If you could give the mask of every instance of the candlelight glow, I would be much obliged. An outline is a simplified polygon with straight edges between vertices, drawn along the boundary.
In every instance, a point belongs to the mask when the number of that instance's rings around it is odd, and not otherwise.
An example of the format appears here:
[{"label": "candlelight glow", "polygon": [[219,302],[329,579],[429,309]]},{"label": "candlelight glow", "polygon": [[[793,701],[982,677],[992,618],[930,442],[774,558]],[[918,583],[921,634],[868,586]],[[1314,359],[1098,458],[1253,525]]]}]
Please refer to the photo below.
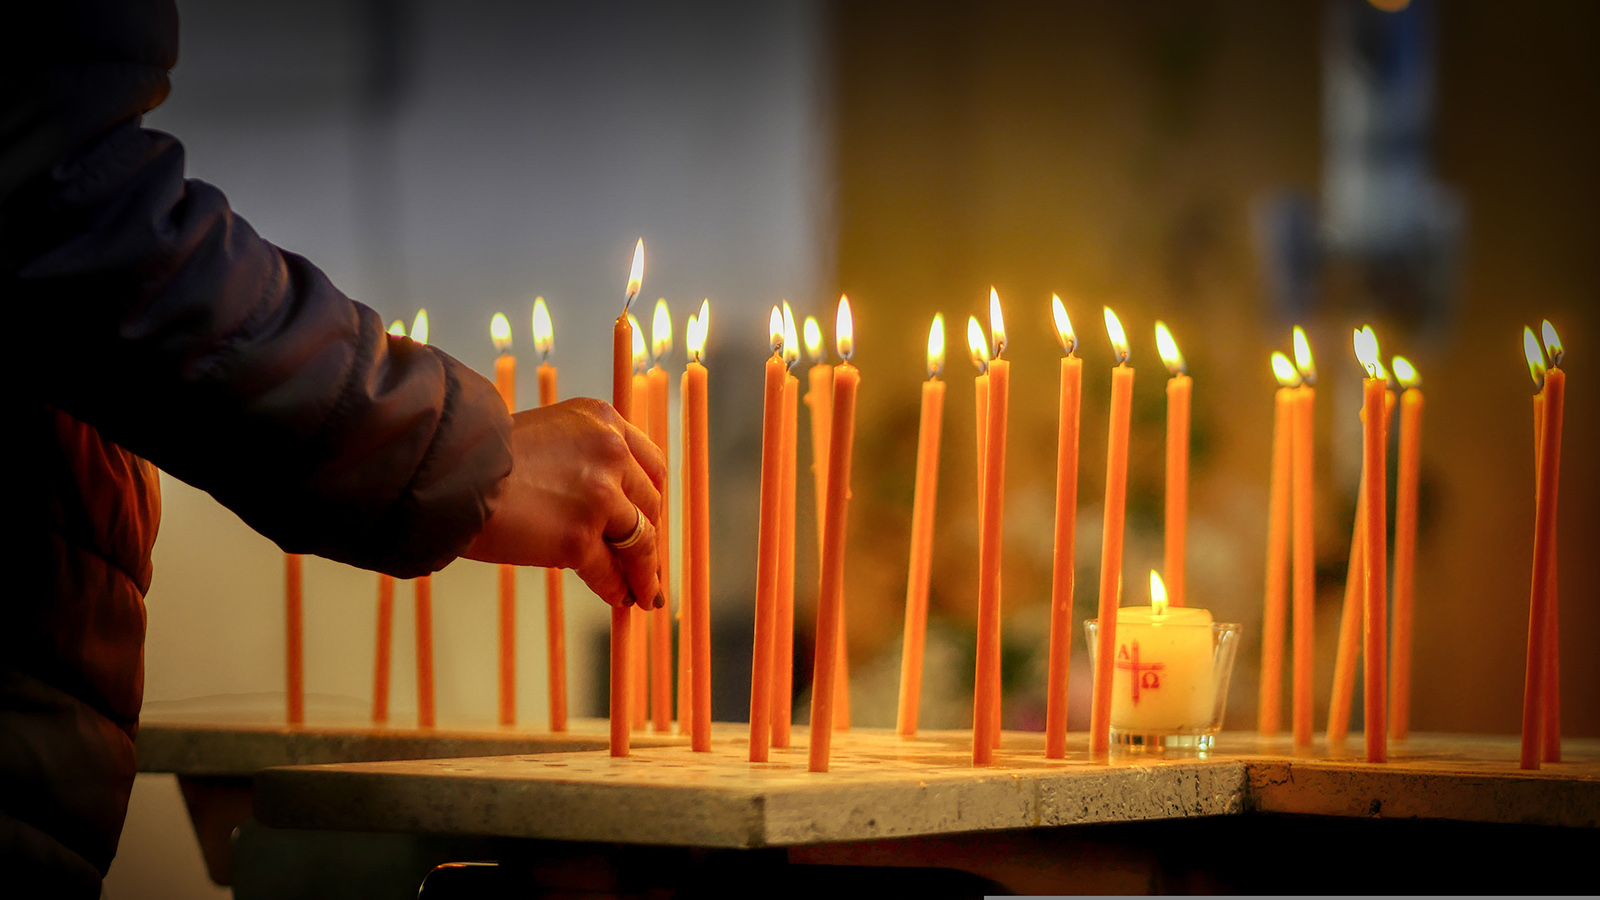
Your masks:
[{"label": "candlelight glow", "polygon": [[1158,320],[1155,325],[1155,333],[1160,357],[1171,374],[1176,375],[1183,374],[1187,371],[1185,361],[1176,343],[1164,322]]},{"label": "candlelight glow", "polygon": [[695,322],[695,333],[688,338],[692,343],[693,358],[698,362],[702,359],[708,342],[709,324],[709,299],[703,299],[702,305],[698,313],[691,321]]},{"label": "candlelight glow", "polygon": [[1271,356],[1271,363],[1274,374],[1281,387],[1294,387],[1299,385],[1302,379],[1299,372],[1285,354],[1274,351]]},{"label": "candlelight glow", "polygon": [[1411,389],[1419,386],[1421,381],[1420,374],[1407,358],[1401,356],[1394,356],[1391,367],[1397,381],[1402,389]]},{"label": "candlelight glow", "polygon": [[1126,363],[1130,355],[1129,347],[1124,329],[1118,318],[1108,307],[1104,307],[1104,317],[1107,333],[1113,348],[1114,355],[1119,365]]},{"label": "candlelight glow", "polygon": [[929,378],[937,377],[942,371],[945,360],[945,329],[942,313],[936,313],[930,326],[927,344],[927,370]]},{"label": "candlelight glow", "polygon": [[658,364],[670,353],[673,345],[673,339],[671,319],[667,303],[663,298],[659,297],[654,310],[652,328],[652,354],[654,361]]},{"label": "candlelight glow", "polygon": [[1382,369],[1377,339],[1370,326],[1354,331],[1353,342],[1354,351],[1360,363],[1367,371],[1369,377],[1376,378],[1381,377]]},{"label": "candlelight glow", "polygon": [[1375,358],[1374,362],[1376,367],[1376,377],[1385,381],[1386,385],[1392,384],[1392,380],[1390,374],[1383,364],[1380,356]]},{"label": "candlelight glow", "polygon": [[403,320],[397,319],[392,322],[387,331],[388,334],[399,337],[403,337],[407,334]]},{"label": "candlelight glow", "polygon": [[1000,357],[1007,345],[1005,328],[997,293],[995,289],[991,286],[989,320],[994,350],[994,358]]},{"label": "candlelight glow", "polygon": [[428,343],[429,331],[428,316],[425,309],[421,309],[417,314],[412,325],[410,333],[412,339],[421,344]]},{"label": "candlelight glow", "polygon": [[1299,326],[1294,326],[1293,331],[1293,339],[1294,361],[1303,381],[1308,384],[1314,384],[1316,380],[1316,371],[1310,345],[1304,330]]},{"label": "candlelight glow", "polygon": [[967,331],[967,340],[969,348],[969,356],[980,374],[987,371],[989,358],[986,340],[981,327],[974,316],[969,316]]},{"label": "candlelight glow", "polygon": [[642,373],[648,366],[649,358],[646,351],[646,345],[641,324],[633,314],[626,314],[630,326],[632,343],[632,366],[635,373]]},{"label": "candlelight glow", "polygon": [[783,358],[786,366],[792,369],[800,357],[800,349],[797,336],[796,323],[791,305],[787,300],[782,302],[783,322]]},{"label": "candlelight glow", "polygon": [[506,316],[502,313],[496,312],[491,319],[491,337],[493,344],[498,352],[503,353],[509,350],[512,339],[512,332],[510,324]]},{"label": "candlelight glow", "polygon": [[823,345],[823,336],[817,318],[808,315],[804,321],[804,336],[807,352],[814,364],[825,362],[825,351]]},{"label": "candlelight glow", "polygon": [[1547,318],[1542,324],[1542,334],[1550,368],[1561,368],[1564,357],[1564,350],[1553,326]]},{"label": "candlelight glow", "polygon": [[1065,354],[1071,356],[1075,350],[1076,336],[1063,303],[1058,295],[1052,294],[1052,312],[1058,339]]},{"label": "candlelight glow", "polygon": [[1542,349],[1538,340],[1533,333],[1531,329],[1525,326],[1523,339],[1525,354],[1529,367],[1531,376],[1535,384],[1536,391],[1543,390],[1545,379],[1546,367]]},{"label": "candlelight glow", "polygon": [[848,361],[853,357],[853,319],[849,302],[847,296],[841,294],[836,321],[836,345],[838,354],[843,360]]},{"label": "candlelight glow", "polygon": [[1155,616],[1165,616],[1168,612],[1168,596],[1162,579],[1156,571],[1152,570],[1150,574],[1150,591],[1152,611]]},{"label": "candlelight glow", "polygon": [[625,309],[630,305],[632,300],[640,291],[642,284],[643,250],[642,237],[637,242],[633,256],[626,294]]},{"label": "candlelight glow", "polygon": [[777,306],[772,306],[769,316],[769,346],[773,355],[781,356],[783,348],[784,335],[781,309]]},{"label": "candlelight glow", "polygon": [[553,346],[553,327],[548,308],[542,296],[535,299],[532,317],[532,324],[535,350],[541,354],[541,362],[547,360]]}]

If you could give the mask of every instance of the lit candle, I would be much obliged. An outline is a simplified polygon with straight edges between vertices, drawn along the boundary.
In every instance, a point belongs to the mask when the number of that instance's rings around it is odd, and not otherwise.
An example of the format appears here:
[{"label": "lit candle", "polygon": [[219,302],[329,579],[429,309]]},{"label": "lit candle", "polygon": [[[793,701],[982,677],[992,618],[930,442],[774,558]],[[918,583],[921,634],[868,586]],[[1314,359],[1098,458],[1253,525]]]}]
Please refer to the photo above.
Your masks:
[{"label": "lit candle", "polygon": [[303,587],[302,558],[300,554],[286,553],[285,560],[286,659],[286,702],[288,724],[297,725],[304,723],[303,627]]},{"label": "lit candle", "polygon": [[1291,456],[1293,576],[1293,623],[1292,726],[1295,746],[1310,746],[1313,730],[1313,664],[1315,577],[1313,449],[1314,431],[1315,370],[1309,343],[1303,330],[1297,325],[1293,330],[1295,361],[1302,378],[1301,386],[1296,389]]},{"label": "lit candle", "polygon": [[783,391],[788,369],[783,357],[784,326],[780,308],[774,305],[769,316],[769,338],[771,354],[765,365],[762,441],[761,445],[757,577],[755,605],[749,722],[749,757],[751,762],[765,762],[769,757],[771,721],[772,673],[781,503],[780,499],[783,433]]},{"label": "lit candle", "polygon": [[1052,309],[1057,335],[1064,353],[1060,368],[1056,502],[1053,539],[1053,571],[1051,601],[1049,657],[1047,680],[1046,757],[1058,759],[1065,757],[1073,598],[1075,583],[1075,545],[1082,362],[1075,354],[1076,337],[1063,304],[1058,296],[1052,296]]},{"label": "lit candle", "polygon": [[1196,733],[1206,728],[1213,719],[1217,698],[1213,661],[1214,643],[1211,612],[1205,609],[1170,607],[1162,579],[1152,570],[1150,578],[1151,606],[1116,609],[1117,637],[1110,716],[1112,726],[1120,733],[1135,735],[1162,735]]},{"label": "lit candle", "polygon": [[689,527],[684,541],[690,548],[690,564],[684,575],[690,584],[691,659],[692,705],[691,746],[694,751],[709,752],[711,748],[711,688],[709,552],[709,470],[708,385],[707,370],[701,363],[709,328],[709,302],[704,300],[697,317],[691,319],[686,340],[690,358],[683,380],[682,402],[689,474],[687,496]]},{"label": "lit candle", "polygon": [[[374,724],[387,724],[389,709],[392,647],[393,611],[395,581],[392,576],[380,572],[378,576],[377,595],[377,625],[372,716]],[[398,337],[405,337],[405,326],[402,320],[397,319],[389,327],[388,334]]]},{"label": "lit candle", "polygon": [[[678,612],[677,703],[678,730],[680,735],[691,734],[693,718],[692,635],[693,528],[691,521],[691,432],[688,421],[688,372],[687,367],[680,381],[680,483],[683,487],[682,516],[684,535],[680,543],[680,598]],[[696,316],[690,315],[686,324],[686,344],[692,348],[697,325]],[[693,359],[692,349],[687,358]]]},{"label": "lit candle", "polygon": [[[609,706],[610,719],[609,742],[610,754],[614,757],[628,757],[631,719],[632,667],[631,641],[633,608],[628,603],[613,607],[611,614]],[[618,414],[626,420],[632,412],[633,332],[627,311],[641,287],[643,258],[642,238],[636,245],[629,279],[627,284],[624,310],[615,320],[613,332],[613,405]],[[648,598],[634,598],[636,602],[646,602]]]},{"label": "lit candle", "polygon": [[1390,733],[1395,740],[1405,740],[1409,734],[1409,712],[1413,614],[1413,597],[1422,414],[1424,399],[1420,389],[1420,375],[1405,357],[1395,356],[1392,367],[1401,389],[1397,483],[1396,487],[1394,585],[1394,617],[1390,666],[1391,670]]},{"label": "lit candle", "polygon": [[[828,364],[820,325],[814,317],[807,317],[804,325],[807,350],[813,364],[808,373],[808,391],[804,399],[810,410],[811,435],[813,454],[813,475],[819,555],[826,542],[824,531],[826,489],[828,474],[828,452],[831,422],[831,405],[833,366]],[[835,697],[834,726],[835,730],[847,730],[849,726],[849,685],[847,612],[841,603],[840,647],[835,659],[840,670],[834,682]]]},{"label": "lit candle", "polygon": [[[515,597],[516,567],[502,563],[498,568],[499,723],[505,727],[515,723]],[[491,339],[498,353],[495,363],[495,385],[509,413],[515,413],[515,359],[510,350],[512,336],[511,327],[505,315],[497,311],[491,319]]]},{"label": "lit candle", "polygon": [[[564,614],[564,592],[561,569],[547,568],[545,572],[547,652],[547,672],[551,732],[566,731],[567,705]],[[548,360],[553,346],[553,327],[546,303],[542,297],[536,297],[532,319],[535,349],[541,356],[538,377],[541,406],[548,406],[558,402],[558,371]]]},{"label": "lit candle", "polygon": [[[1544,722],[1542,758],[1544,762],[1559,762],[1561,758],[1558,591],[1557,562],[1558,541],[1556,532],[1552,531],[1549,547],[1548,608],[1546,627],[1546,659],[1542,713]],[[1551,367],[1559,369],[1565,354],[1552,324],[1546,319],[1542,325],[1542,336]],[[1536,452],[1542,445],[1542,434],[1544,423],[1545,393],[1541,388],[1535,402],[1538,433],[1535,440]],[[1558,377],[1564,387],[1564,370]],[[1559,460],[1560,448],[1558,444],[1555,452]]]},{"label": "lit candle", "polygon": [[1128,364],[1129,348],[1121,322],[1105,307],[1104,318],[1117,363],[1113,370],[1107,455],[1107,466],[1099,602],[1099,633],[1091,717],[1090,750],[1094,756],[1105,756],[1109,751],[1114,662],[1117,634],[1116,622],[1120,596],[1129,430],[1134,370]]},{"label": "lit candle", "polygon": [[1001,620],[1001,577],[1003,542],[1004,483],[1009,387],[1009,362],[1001,357],[1007,341],[996,290],[990,289],[990,318],[994,355],[989,364],[989,395],[982,503],[980,510],[979,600],[976,656],[977,680],[982,699],[975,703],[973,765],[986,765],[991,763],[1001,728]]},{"label": "lit candle", "polygon": [[1565,377],[1560,365],[1565,352],[1547,321],[1545,331],[1550,353],[1547,368],[1537,340],[1529,329],[1524,330],[1525,353],[1543,400],[1542,412],[1537,412],[1541,429],[1536,446],[1538,456],[1533,568],[1531,581],[1530,616],[1522,730],[1521,768],[1538,769],[1545,754],[1546,720],[1558,700],[1548,689],[1552,666],[1550,651],[1554,643],[1551,624],[1554,596],[1557,504],[1559,485],[1560,445],[1563,422]]},{"label": "lit candle", "polygon": [[860,372],[850,363],[853,356],[853,325],[848,297],[840,297],[836,328],[836,346],[842,362],[834,371],[829,434],[827,495],[823,523],[825,542],[822,555],[810,724],[809,771],[828,772],[835,707],[834,682],[838,674],[836,658],[839,654],[848,503],[856,400]]},{"label": "lit candle", "polygon": [[794,585],[796,497],[798,381],[791,371],[801,356],[793,310],[785,300],[782,305],[784,324],[783,444],[781,466],[780,523],[777,599],[777,622],[775,626],[771,712],[771,745],[785,749],[791,745],[794,629]]},{"label": "lit candle", "polygon": [[[632,728],[636,730],[644,728],[649,720],[650,704],[649,619],[653,598],[639,598],[632,606],[630,633],[630,681],[632,693],[630,699],[630,717]],[[628,318],[631,333],[632,365],[631,409],[627,417],[629,422],[647,435],[651,432],[647,369],[649,361],[643,329],[638,319],[629,313]]]},{"label": "lit candle", "polygon": [[917,731],[930,573],[945,384],[938,377],[943,368],[945,352],[944,321],[941,314],[935,314],[929,330],[926,361],[927,378],[923,384],[909,559],[897,730],[902,737],[914,737]]},{"label": "lit candle", "polygon": [[1355,353],[1369,374],[1363,383],[1363,486],[1366,492],[1363,517],[1364,543],[1365,639],[1363,649],[1364,727],[1368,762],[1384,762],[1387,758],[1386,666],[1387,660],[1387,533],[1386,461],[1385,435],[1387,381],[1380,373],[1378,341],[1369,325],[1354,334]]},{"label": "lit candle", "polygon": [[[672,627],[670,594],[670,476],[661,485],[662,513],[657,531],[659,585],[664,601],[662,607],[649,611],[651,716],[653,730],[661,734],[670,730],[672,714]],[[652,322],[652,365],[647,375],[649,437],[662,454],[664,464],[670,462],[668,376],[662,364],[673,347],[670,314],[664,298],[658,298]]]},{"label": "lit candle", "polygon": [[1166,482],[1164,528],[1164,563],[1167,595],[1171,607],[1186,606],[1186,537],[1192,380],[1186,373],[1186,362],[1166,325],[1157,320],[1155,332],[1160,357],[1171,375],[1167,387]]},{"label": "lit candle", "polygon": [[1280,385],[1274,397],[1274,423],[1269,502],[1269,520],[1265,588],[1261,674],[1258,707],[1258,729],[1263,736],[1277,736],[1281,726],[1281,687],[1289,574],[1290,506],[1290,480],[1293,412],[1297,387],[1302,379],[1292,363],[1282,352],[1273,352],[1271,359],[1274,374]]},{"label": "lit candle", "polygon": [[[985,536],[981,524],[984,520],[985,494],[985,474],[987,470],[988,426],[990,387],[989,366],[991,357],[987,339],[975,316],[969,316],[967,332],[969,355],[978,371],[974,381],[976,466],[977,507],[980,520],[979,539],[979,556],[981,561]],[[986,694],[984,670],[979,668],[975,677],[974,688],[974,718]],[[998,728],[992,723],[993,744],[998,746]],[[999,717],[997,713],[992,718],[994,723],[998,723]],[[982,581],[980,573],[980,593]]]},{"label": "lit candle", "polygon": [[[414,580],[415,630],[419,727],[432,728],[435,724],[434,658],[433,649],[431,575],[424,575]],[[425,346],[429,336],[428,314],[424,308],[415,317],[411,331],[411,339]]]}]

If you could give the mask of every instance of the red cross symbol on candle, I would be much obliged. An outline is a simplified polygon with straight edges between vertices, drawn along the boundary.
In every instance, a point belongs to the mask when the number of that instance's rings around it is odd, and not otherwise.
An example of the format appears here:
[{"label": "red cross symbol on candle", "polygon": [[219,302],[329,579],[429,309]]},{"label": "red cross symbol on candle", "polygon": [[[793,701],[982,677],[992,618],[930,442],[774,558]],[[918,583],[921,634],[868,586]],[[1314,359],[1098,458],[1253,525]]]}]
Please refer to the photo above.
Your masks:
[{"label": "red cross symbol on candle", "polygon": [[1131,670],[1132,694],[1132,703],[1138,705],[1141,689],[1158,689],[1160,685],[1160,671],[1165,668],[1164,663],[1141,663],[1139,655],[1139,642],[1135,639],[1131,644],[1131,655],[1128,644],[1120,645],[1115,667],[1121,669]]}]

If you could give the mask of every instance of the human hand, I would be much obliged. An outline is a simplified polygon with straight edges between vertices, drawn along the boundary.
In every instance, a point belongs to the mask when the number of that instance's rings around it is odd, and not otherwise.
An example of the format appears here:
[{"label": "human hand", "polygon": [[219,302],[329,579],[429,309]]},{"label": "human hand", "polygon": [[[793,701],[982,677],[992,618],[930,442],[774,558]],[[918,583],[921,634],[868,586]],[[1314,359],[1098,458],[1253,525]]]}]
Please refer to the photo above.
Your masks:
[{"label": "human hand", "polygon": [[[591,398],[578,398],[513,414],[512,469],[486,525],[463,555],[469,558],[489,562],[572,569],[609,605],[626,606],[636,602],[648,609],[660,604],[656,527],[662,512],[661,491],[667,475],[662,455],[643,431],[624,421],[610,404]],[[639,540],[624,548],[613,547],[606,541],[624,541],[639,524],[642,530]]]}]

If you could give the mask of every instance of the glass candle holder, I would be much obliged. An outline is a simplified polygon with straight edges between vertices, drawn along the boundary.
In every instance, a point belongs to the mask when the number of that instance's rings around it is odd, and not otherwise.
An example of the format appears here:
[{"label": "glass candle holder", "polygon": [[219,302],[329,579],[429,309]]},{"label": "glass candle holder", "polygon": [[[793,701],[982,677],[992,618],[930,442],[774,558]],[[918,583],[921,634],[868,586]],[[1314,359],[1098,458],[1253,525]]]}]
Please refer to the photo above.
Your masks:
[{"label": "glass candle holder", "polygon": [[[1203,609],[1174,608],[1164,615],[1150,615],[1146,606],[1119,610],[1110,717],[1110,737],[1114,747],[1141,752],[1178,752],[1203,754],[1212,748],[1215,734],[1221,730],[1241,625],[1234,623],[1214,623]],[[1085,621],[1091,665],[1098,655],[1098,619]]]}]

